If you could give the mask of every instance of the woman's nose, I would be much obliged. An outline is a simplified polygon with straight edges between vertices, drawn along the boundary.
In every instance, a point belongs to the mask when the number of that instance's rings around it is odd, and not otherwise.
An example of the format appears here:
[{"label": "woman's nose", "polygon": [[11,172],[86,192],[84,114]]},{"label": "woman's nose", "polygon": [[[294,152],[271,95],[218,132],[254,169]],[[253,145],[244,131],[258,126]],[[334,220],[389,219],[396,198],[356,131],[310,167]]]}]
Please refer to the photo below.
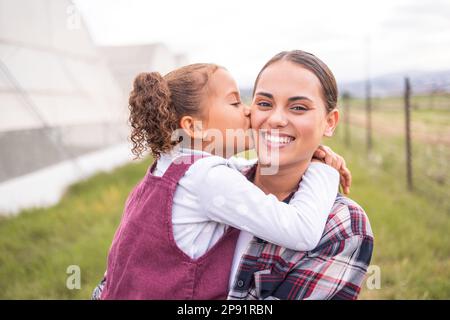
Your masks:
[{"label": "woman's nose", "polygon": [[288,121],[283,111],[274,109],[270,115],[268,119],[268,123],[272,128],[283,127],[287,125]]}]

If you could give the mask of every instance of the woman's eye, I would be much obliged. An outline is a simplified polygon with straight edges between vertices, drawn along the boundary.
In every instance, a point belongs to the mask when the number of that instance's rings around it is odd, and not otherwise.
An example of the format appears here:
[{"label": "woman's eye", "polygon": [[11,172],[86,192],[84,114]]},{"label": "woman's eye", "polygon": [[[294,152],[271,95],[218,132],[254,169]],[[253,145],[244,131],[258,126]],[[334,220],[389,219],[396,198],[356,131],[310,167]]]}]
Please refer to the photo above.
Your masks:
[{"label": "woman's eye", "polygon": [[234,106],[236,107],[239,107],[241,104],[241,102],[238,102],[230,104]]},{"label": "woman's eye", "polygon": [[295,106],[291,108],[291,110],[298,111],[306,111],[309,109],[303,106]]},{"label": "woman's eye", "polygon": [[258,106],[263,107],[270,107],[271,106],[270,103],[264,102],[261,102],[257,103]]}]

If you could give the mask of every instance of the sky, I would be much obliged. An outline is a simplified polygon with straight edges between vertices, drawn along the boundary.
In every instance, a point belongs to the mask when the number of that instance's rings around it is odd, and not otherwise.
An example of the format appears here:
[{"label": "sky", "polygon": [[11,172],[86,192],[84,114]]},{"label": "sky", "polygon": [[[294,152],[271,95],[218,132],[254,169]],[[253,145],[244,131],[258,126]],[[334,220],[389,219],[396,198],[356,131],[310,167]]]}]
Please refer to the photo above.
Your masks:
[{"label": "sky", "polygon": [[250,87],[263,64],[277,53],[284,50],[300,49],[315,54],[329,66],[339,82],[347,82],[392,73],[413,71],[450,70],[450,0],[379,0],[375,1],[359,0],[229,0],[225,1],[209,0],[159,0],[75,0],[74,2],[85,22],[95,43],[100,45],[141,44],[163,42],[175,53],[185,54],[189,63],[200,62],[212,62],[224,66],[234,75],[241,87]]}]

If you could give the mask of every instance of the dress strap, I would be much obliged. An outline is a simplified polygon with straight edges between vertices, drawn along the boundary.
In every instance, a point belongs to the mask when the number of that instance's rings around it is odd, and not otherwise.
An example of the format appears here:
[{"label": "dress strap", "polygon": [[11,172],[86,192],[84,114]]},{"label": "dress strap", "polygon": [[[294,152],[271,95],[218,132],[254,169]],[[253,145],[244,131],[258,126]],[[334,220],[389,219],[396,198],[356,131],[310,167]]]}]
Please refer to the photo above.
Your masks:
[{"label": "dress strap", "polygon": [[192,164],[199,159],[207,157],[210,155],[186,155],[184,156],[178,157],[173,161],[165,172],[162,177],[164,179],[168,179],[176,184],[181,179]]}]

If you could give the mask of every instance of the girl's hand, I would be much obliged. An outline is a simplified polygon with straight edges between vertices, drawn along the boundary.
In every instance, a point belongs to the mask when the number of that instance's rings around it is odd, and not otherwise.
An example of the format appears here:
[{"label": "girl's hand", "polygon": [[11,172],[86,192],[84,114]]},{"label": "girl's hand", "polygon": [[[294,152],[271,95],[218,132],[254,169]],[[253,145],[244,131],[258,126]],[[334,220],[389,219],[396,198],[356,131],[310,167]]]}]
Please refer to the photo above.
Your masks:
[{"label": "girl's hand", "polygon": [[347,168],[345,160],[343,157],[337,154],[330,148],[326,146],[320,145],[313,155],[313,160],[320,161],[335,168],[340,174],[340,185],[342,186],[344,194],[349,194],[352,181],[351,171]]}]

